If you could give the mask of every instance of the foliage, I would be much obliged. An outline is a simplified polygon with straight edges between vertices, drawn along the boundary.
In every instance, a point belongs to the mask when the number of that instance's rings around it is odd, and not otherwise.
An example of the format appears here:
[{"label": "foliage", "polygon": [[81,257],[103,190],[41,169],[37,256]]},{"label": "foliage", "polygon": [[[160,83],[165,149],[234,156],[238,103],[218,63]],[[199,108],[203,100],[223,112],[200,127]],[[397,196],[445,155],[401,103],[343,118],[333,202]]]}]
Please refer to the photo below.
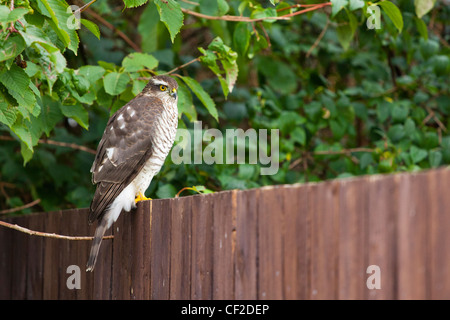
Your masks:
[{"label": "foliage", "polygon": [[73,14],[65,0],[0,0],[0,203],[0,209],[16,207],[40,198],[39,210],[58,210],[63,208],[88,206],[93,194],[89,171],[94,155],[85,150],[95,150],[109,116],[140,92],[151,75],[165,73],[175,76],[180,86],[179,99],[180,128],[192,129],[194,121],[201,120],[204,128],[233,129],[280,129],[280,168],[275,175],[260,175],[261,164],[173,164],[169,156],[159,175],[155,177],[147,193],[151,197],[172,197],[184,187],[195,192],[240,188],[249,188],[272,184],[312,181],[357,175],[416,170],[450,164],[450,123],[448,22],[450,9],[442,3],[431,0],[369,2],[361,0],[336,0],[317,6],[313,0],[300,7],[296,1],[154,0],[97,1]]}]

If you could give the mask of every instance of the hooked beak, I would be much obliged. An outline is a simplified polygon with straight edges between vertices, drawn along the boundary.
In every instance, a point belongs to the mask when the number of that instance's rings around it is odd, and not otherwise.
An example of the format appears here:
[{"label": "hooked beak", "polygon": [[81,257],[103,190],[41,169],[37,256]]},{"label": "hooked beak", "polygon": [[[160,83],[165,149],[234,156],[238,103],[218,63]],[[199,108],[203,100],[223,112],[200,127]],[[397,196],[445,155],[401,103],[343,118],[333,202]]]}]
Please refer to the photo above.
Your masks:
[{"label": "hooked beak", "polygon": [[174,88],[173,88],[171,93],[170,94],[175,100],[177,97],[177,90]]}]

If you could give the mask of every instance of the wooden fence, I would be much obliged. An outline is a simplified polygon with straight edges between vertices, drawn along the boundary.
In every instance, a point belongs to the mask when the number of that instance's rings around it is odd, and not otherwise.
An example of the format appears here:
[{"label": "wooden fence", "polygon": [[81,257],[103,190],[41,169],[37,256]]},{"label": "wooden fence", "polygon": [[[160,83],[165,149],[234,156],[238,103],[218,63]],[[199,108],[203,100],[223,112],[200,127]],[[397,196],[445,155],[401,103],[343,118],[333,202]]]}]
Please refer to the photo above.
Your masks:
[{"label": "wooden fence", "polygon": [[[72,241],[32,236],[0,226],[0,299],[450,299],[450,170],[440,169],[413,174],[380,175],[315,183],[269,187],[243,191],[230,191],[211,194],[142,202],[134,213],[122,214],[112,230],[115,239],[103,242],[94,274],[84,272],[91,241]],[[36,214],[6,220],[34,230],[69,235],[92,235],[95,227],[87,225],[87,209]],[[66,282],[70,275],[66,270],[71,264],[81,267],[80,289],[68,289]],[[366,280],[376,273],[366,273],[370,265],[379,266],[381,289],[368,289]]]}]

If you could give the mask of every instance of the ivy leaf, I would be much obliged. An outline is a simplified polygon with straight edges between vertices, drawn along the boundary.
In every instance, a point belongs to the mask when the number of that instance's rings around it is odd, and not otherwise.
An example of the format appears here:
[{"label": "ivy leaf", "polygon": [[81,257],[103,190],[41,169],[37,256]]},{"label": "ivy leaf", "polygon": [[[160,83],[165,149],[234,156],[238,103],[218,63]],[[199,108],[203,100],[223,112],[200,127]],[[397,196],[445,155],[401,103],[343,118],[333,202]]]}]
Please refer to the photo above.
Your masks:
[{"label": "ivy leaf", "polygon": [[337,32],[338,39],[344,50],[348,49],[352,39],[353,39],[357,26],[357,20],[354,14],[347,10],[347,14],[349,19],[348,23],[339,25],[336,30]]},{"label": "ivy leaf", "polygon": [[150,54],[135,52],[137,53],[132,53],[123,59],[122,64],[122,65],[127,72],[135,72],[146,68],[151,70],[155,69],[158,65],[158,60],[151,55]]},{"label": "ivy leaf", "polygon": [[173,44],[174,38],[179,32],[183,24],[184,15],[178,2],[174,0],[155,0],[154,2],[156,5],[160,16],[160,20],[165,24],[170,34],[171,40]]},{"label": "ivy leaf", "polygon": [[127,85],[130,80],[130,78],[127,73],[125,73],[111,72],[105,76],[103,80],[104,86],[105,91],[109,94],[112,95],[117,95],[121,93],[126,89]]},{"label": "ivy leaf", "polygon": [[216,121],[218,121],[218,114],[215,103],[214,102],[210,96],[195,79],[188,77],[181,77],[182,79],[187,85],[190,88],[203,104]]},{"label": "ivy leaf", "polygon": [[398,30],[401,32],[403,28],[403,18],[401,12],[397,6],[391,2],[389,1],[383,1],[376,3],[376,4],[380,6],[390,19]]},{"label": "ivy leaf", "polygon": [[414,164],[419,162],[426,158],[428,154],[426,150],[422,149],[419,148],[413,145],[410,149],[410,157]]}]

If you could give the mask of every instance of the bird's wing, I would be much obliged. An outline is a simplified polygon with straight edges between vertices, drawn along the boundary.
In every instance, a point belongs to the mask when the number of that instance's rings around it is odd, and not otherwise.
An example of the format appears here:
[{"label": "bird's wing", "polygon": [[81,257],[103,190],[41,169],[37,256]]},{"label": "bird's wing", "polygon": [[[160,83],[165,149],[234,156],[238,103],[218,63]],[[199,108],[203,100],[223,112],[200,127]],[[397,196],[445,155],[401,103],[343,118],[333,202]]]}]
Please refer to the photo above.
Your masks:
[{"label": "bird's wing", "polygon": [[91,169],[93,183],[98,185],[90,207],[89,221],[92,222],[101,217],[107,207],[134,178],[135,178],[152,154],[152,138],[154,134],[154,124],[159,118],[163,110],[163,105],[160,99],[152,97],[138,96],[120,109],[110,118],[98,147],[95,159]]}]

